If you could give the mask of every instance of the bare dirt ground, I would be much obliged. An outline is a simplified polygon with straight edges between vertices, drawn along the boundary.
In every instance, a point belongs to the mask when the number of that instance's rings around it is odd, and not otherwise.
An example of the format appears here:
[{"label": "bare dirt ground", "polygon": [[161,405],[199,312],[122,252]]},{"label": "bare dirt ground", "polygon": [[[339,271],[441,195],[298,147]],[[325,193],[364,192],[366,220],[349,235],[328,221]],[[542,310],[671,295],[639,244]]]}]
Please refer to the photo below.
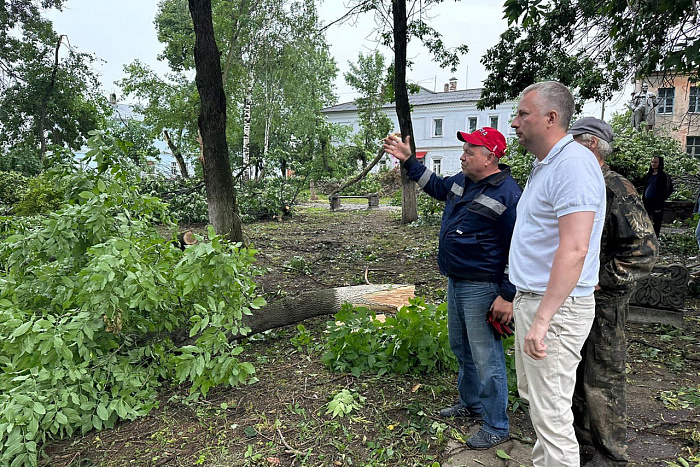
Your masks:
[{"label": "bare dirt ground", "polygon": [[[213,389],[205,399],[187,400],[187,387],[169,388],[163,392],[160,407],[144,419],[121,423],[115,428],[48,444],[42,465],[60,467],[115,466],[443,466],[529,466],[533,434],[528,415],[521,408],[511,415],[512,440],[496,449],[477,452],[464,449],[462,441],[478,427],[473,424],[436,418],[435,411],[454,402],[456,374],[354,376],[329,372],[320,361],[323,351],[325,317],[255,336],[245,343],[244,357],[257,367],[257,382],[244,387]],[[257,280],[268,301],[314,289],[371,283],[416,284],[416,294],[435,304],[444,300],[445,280],[437,272],[437,226],[401,226],[398,211],[389,209],[329,212],[326,203],[313,207],[296,208],[294,216],[281,222],[265,222],[244,226],[249,241],[258,251],[258,264],[265,273]],[[700,317],[695,299],[687,302],[685,330],[659,325],[629,324],[628,398],[629,402],[629,452],[633,466],[665,466],[696,454],[700,443]],[[360,410],[342,418],[326,414],[327,402],[342,389],[351,389],[365,398]]]}]

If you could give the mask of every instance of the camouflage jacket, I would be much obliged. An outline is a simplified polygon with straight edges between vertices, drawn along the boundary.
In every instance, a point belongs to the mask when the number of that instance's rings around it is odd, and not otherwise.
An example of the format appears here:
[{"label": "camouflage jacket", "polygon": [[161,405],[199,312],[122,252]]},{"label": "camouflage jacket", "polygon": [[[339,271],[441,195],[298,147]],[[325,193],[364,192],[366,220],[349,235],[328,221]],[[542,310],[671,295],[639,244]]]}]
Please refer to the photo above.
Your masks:
[{"label": "camouflage jacket", "polygon": [[606,187],[606,217],[601,242],[599,283],[602,292],[621,293],[631,290],[635,282],[648,274],[656,262],[659,246],[650,220],[645,210],[641,199],[634,187],[628,180],[610,169],[607,165],[603,165],[602,170]]}]

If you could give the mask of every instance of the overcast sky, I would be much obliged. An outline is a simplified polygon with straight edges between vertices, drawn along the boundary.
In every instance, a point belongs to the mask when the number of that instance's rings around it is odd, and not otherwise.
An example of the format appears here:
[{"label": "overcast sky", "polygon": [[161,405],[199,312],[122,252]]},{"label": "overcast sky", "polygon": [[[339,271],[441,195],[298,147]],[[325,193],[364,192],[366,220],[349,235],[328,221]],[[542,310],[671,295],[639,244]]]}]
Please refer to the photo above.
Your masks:
[{"label": "overcast sky", "polygon": [[[48,16],[53,22],[57,33],[67,35],[71,45],[80,51],[93,53],[105,62],[95,65],[106,93],[120,92],[114,81],[123,78],[123,66],[137,59],[149,65],[161,75],[169,71],[167,65],[155,58],[164,49],[157,39],[153,21],[157,11],[157,0],[67,0],[62,12],[51,11]],[[432,90],[441,91],[444,84],[452,77],[458,78],[458,89],[481,87],[487,73],[479,60],[488,48],[496,44],[507,24],[502,18],[502,1],[486,0],[470,0],[454,1],[448,0],[431,8],[427,13],[429,23],[442,34],[444,43],[451,48],[464,44],[469,45],[469,52],[463,57],[456,73],[441,68],[431,60],[429,53],[414,40],[409,45],[408,56],[414,63],[413,69],[408,72],[408,79]],[[358,22],[331,26],[327,31],[327,40],[340,71],[336,80],[336,90],[340,102],[352,100],[355,94],[344,82],[343,73],[348,70],[348,61],[357,62],[358,52],[366,53],[378,48],[390,63],[391,51],[377,45],[373,32],[376,28],[372,14],[365,14]],[[347,0],[322,0],[319,11],[321,20],[327,24],[342,16],[346,10]],[[599,117],[600,109],[590,105],[586,112]],[[609,109],[615,103],[607,103]]]}]

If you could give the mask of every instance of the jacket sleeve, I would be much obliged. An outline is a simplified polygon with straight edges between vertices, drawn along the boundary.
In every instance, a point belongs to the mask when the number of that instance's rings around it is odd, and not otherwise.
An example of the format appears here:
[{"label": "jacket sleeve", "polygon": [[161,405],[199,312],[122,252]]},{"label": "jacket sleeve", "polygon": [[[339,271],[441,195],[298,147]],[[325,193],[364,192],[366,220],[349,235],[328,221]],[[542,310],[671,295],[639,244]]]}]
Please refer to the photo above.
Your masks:
[{"label": "jacket sleeve", "polygon": [[656,263],[659,245],[654,233],[653,227],[645,210],[637,194],[617,195],[610,205],[609,214],[606,219],[605,234],[608,242],[615,245],[614,254],[609,257],[606,262],[600,265],[599,284],[602,289],[628,289],[634,286],[635,282],[648,274]]},{"label": "jacket sleeve", "polygon": [[[507,209],[499,218],[499,230],[501,241],[507,256],[509,251],[516,218],[516,204]],[[500,296],[505,300],[509,302],[513,301],[516,291],[515,286],[509,281],[508,272],[508,265],[506,261],[505,269],[500,284]]]},{"label": "jacket sleeve", "polygon": [[441,177],[435,174],[413,157],[404,162],[404,166],[410,179],[416,182],[427,194],[436,199],[444,202],[454,183],[454,176],[446,178]]}]

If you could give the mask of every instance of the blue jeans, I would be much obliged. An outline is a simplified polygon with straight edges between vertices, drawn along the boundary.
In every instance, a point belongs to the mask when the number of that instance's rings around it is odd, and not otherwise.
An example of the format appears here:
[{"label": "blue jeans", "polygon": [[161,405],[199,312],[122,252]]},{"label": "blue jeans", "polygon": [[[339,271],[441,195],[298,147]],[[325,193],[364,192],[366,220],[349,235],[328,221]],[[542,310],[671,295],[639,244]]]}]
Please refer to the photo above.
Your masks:
[{"label": "blue jeans", "polygon": [[497,284],[486,282],[476,282],[464,280],[454,280],[450,278],[448,282],[448,325],[450,346],[459,363],[458,387],[461,404],[474,412],[483,414],[483,430],[499,436],[507,435],[509,431],[509,420],[507,415],[508,391],[504,351],[500,339],[496,337],[486,319],[490,306],[499,294],[499,288]]}]

